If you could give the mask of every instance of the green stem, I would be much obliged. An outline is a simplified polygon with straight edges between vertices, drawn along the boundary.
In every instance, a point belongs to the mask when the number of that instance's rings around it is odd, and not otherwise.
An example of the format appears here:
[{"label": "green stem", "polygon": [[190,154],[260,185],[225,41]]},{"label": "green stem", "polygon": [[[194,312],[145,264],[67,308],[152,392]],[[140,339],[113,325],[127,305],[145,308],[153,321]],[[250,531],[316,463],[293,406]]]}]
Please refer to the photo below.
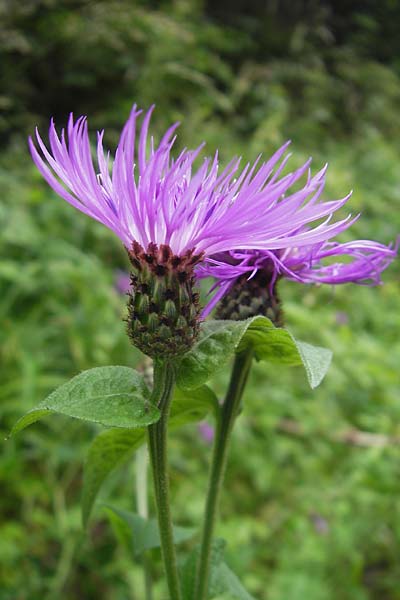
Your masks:
[{"label": "green stem", "polygon": [[175,381],[175,369],[173,364],[154,360],[154,383],[152,397],[152,403],[156,404],[160,410],[161,416],[158,422],[148,427],[149,454],[152,470],[156,504],[164,566],[171,600],[180,600],[181,596],[177,566],[170,509],[167,452],[167,437],[169,412]]},{"label": "green stem", "polygon": [[252,362],[252,351],[246,351],[236,355],[233,367],[229,387],[221,411],[219,420],[217,424],[206,504],[200,554],[194,598],[198,600],[207,600],[210,570],[210,556],[212,540],[216,522],[219,502],[226,466],[230,435],[236,418],[240,409],[241,400]]},{"label": "green stem", "polygon": [[[136,453],[136,490],[137,512],[144,519],[148,519],[148,466],[148,456],[146,446],[141,446]],[[147,552],[145,552],[142,558],[145,594],[145,600],[153,600],[152,588],[151,567]]]}]

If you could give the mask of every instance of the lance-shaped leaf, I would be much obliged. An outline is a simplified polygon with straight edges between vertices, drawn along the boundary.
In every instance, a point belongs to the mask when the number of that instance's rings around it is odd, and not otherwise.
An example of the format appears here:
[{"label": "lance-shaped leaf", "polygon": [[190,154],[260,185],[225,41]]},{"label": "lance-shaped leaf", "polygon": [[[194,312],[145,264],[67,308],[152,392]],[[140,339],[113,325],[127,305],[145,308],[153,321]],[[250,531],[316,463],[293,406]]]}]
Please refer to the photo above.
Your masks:
[{"label": "lance-shaped leaf", "polygon": [[321,382],[325,376],[329,368],[332,357],[332,352],[327,349],[296,340],[294,336],[288,331],[282,328],[271,327],[269,320],[263,317],[253,318],[245,333],[242,337],[238,346],[238,352],[249,346],[253,349],[256,359],[273,363],[278,363],[290,366],[302,365],[306,372],[307,378],[311,388],[317,387]]},{"label": "lance-shaped leaf", "polygon": [[176,388],[174,393],[169,424],[171,428],[176,428],[191,422],[197,422],[202,420],[210,413],[217,417],[219,409],[218,399],[212,389],[206,385],[202,385],[196,389],[187,391]]},{"label": "lance-shaped leaf", "polygon": [[81,373],[58,388],[36,407],[32,409],[17,422],[12,429],[11,434],[16,433],[29,425],[54,412],[110,427],[133,428],[142,427],[158,421],[160,415],[158,409],[150,404],[150,393],[140,374],[132,369],[124,366],[106,366],[92,369]]},{"label": "lance-shaped leaf", "polygon": [[[177,374],[177,385],[183,389],[194,389],[207,382],[213,375],[224,367],[234,355],[235,351],[249,326],[254,320],[254,318],[243,321],[233,321],[213,320],[207,321],[202,324],[199,340],[188,353],[183,356],[180,363]],[[272,328],[273,323],[266,319]]]},{"label": "lance-shaped leaf", "polygon": [[303,365],[305,369],[310,386],[314,388],[320,383],[328,370],[332,355],[330,351],[295,340],[291,333],[282,328],[276,328],[267,317],[253,317],[244,321],[210,321],[203,324],[199,340],[190,351],[182,358],[177,375],[177,383],[183,389],[193,389],[204,383],[227,364],[236,351],[242,351],[251,348],[257,360],[285,364],[290,366]]},{"label": "lance-shaped leaf", "polygon": [[84,466],[82,497],[81,503],[82,507],[82,517],[83,525],[86,526],[99,490],[106,477],[119,465],[135,450],[143,444],[146,438],[146,430],[143,428],[133,430],[121,429],[112,429],[106,430],[97,435],[89,448]]},{"label": "lance-shaped leaf", "polygon": [[[230,598],[240,600],[256,600],[244,588],[238,578],[224,561],[224,554],[225,544],[224,540],[216,538],[212,543],[210,561],[210,569],[208,591],[207,596],[210,600],[223,595]],[[192,600],[195,593],[195,586],[200,549],[197,546],[188,556],[181,568],[181,576],[183,596],[183,600]]]},{"label": "lance-shaped leaf", "polygon": [[[106,505],[105,507],[111,522],[120,538],[123,539],[128,550],[132,551],[135,556],[139,556],[147,550],[161,547],[158,523],[155,518],[146,519],[135,513],[119,509]],[[194,536],[195,529],[186,527],[174,526],[174,543],[178,544],[188,540]]]}]

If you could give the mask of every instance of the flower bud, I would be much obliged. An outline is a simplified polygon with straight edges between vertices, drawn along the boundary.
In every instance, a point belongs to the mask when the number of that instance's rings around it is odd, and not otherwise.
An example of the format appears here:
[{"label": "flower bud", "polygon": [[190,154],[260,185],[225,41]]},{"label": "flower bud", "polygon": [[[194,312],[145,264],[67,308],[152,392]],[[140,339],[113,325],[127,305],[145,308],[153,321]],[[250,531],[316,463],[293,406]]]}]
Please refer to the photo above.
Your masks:
[{"label": "flower bud", "polygon": [[277,292],[276,285],[276,281],[272,282],[271,275],[267,270],[259,269],[253,277],[249,278],[248,274],[240,276],[219,303],[216,314],[217,319],[238,320],[243,320],[255,316],[266,316],[277,326],[283,326],[283,316],[280,299]]},{"label": "flower bud", "polygon": [[138,243],[134,243],[129,253],[132,269],[128,306],[128,333],[134,345],[151,358],[170,358],[180,356],[190,349],[197,337],[199,330],[199,296],[194,290],[194,266],[203,258],[189,250],[182,256],[173,255],[170,246],[150,243],[146,250]]}]

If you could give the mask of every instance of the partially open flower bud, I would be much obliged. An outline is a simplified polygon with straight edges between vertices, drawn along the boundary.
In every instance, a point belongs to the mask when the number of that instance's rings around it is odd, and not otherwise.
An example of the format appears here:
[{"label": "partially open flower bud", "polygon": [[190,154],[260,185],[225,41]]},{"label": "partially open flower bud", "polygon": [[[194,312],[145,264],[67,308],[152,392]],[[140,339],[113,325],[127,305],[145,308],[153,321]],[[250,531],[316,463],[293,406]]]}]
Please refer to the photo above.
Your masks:
[{"label": "partially open flower bud", "polygon": [[195,341],[199,331],[199,296],[195,289],[194,267],[203,257],[190,251],[181,256],[174,255],[169,246],[150,243],[146,250],[139,244],[134,242],[128,254],[132,265],[131,284],[128,306],[128,333],[134,345],[149,356],[163,358],[180,356],[189,350]]}]

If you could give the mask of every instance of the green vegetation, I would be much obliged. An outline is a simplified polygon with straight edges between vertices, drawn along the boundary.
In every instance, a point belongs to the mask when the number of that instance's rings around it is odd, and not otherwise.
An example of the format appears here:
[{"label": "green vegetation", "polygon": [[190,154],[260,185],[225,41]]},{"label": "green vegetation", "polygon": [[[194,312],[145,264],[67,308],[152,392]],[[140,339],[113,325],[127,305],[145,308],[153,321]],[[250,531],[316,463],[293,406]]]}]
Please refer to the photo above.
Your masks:
[{"label": "green vegetation", "polygon": [[[130,345],[124,330],[125,299],[115,290],[116,271],[129,268],[124,251],[109,231],[77,212],[53,194],[32,165],[25,138],[37,122],[43,129],[53,114],[61,127],[69,112],[89,114],[91,127],[105,127],[112,148],[133,101],[142,106],[157,103],[153,126],[160,131],[173,120],[181,120],[180,144],[192,146],[205,140],[210,154],[218,147],[224,162],[235,152],[252,161],[260,151],[267,155],[288,138],[292,138],[293,166],[313,155],[315,170],[329,161],[327,197],[340,197],[354,188],[350,209],[363,214],[348,236],[390,242],[399,233],[400,48],[395,23],[400,17],[398,2],[366,2],[358,13],[350,3],[303,2],[293,11],[291,2],[223,2],[203,5],[200,0],[150,1],[27,0],[23,2],[0,2],[0,56],[2,85],[0,127],[4,140],[0,157],[0,365],[1,436],[5,438],[15,421],[64,381],[86,369],[111,364],[133,366],[143,359]],[[297,338],[334,350],[333,364],[321,387],[311,392],[301,369],[259,365],[254,369],[234,438],[218,535],[229,540],[225,558],[250,593],[259,600],[400,600],[400,428],[400,356],[399,267],[396,263],[384,276],[385,285],[376,289],[346,285],[334,289],[285,283],[281,287],[287,326]],[[48,418],[1,445],[0,600],[144,599],[141,565],[117,540],[109,521],[107,503],[120,510],[134,510],[134,462],[130,460],[110,477],[103,489],[87,534],[82,530],[80,508],[83,457],[98,428],[60,416]],[[177,525],[190,527],[201,518],[210,449],[191,424],[171,436],[172,492]],[[224,373],[213,383],[218,392],[226,382]],[[155,600],[166,596],[160,584]]]}]

